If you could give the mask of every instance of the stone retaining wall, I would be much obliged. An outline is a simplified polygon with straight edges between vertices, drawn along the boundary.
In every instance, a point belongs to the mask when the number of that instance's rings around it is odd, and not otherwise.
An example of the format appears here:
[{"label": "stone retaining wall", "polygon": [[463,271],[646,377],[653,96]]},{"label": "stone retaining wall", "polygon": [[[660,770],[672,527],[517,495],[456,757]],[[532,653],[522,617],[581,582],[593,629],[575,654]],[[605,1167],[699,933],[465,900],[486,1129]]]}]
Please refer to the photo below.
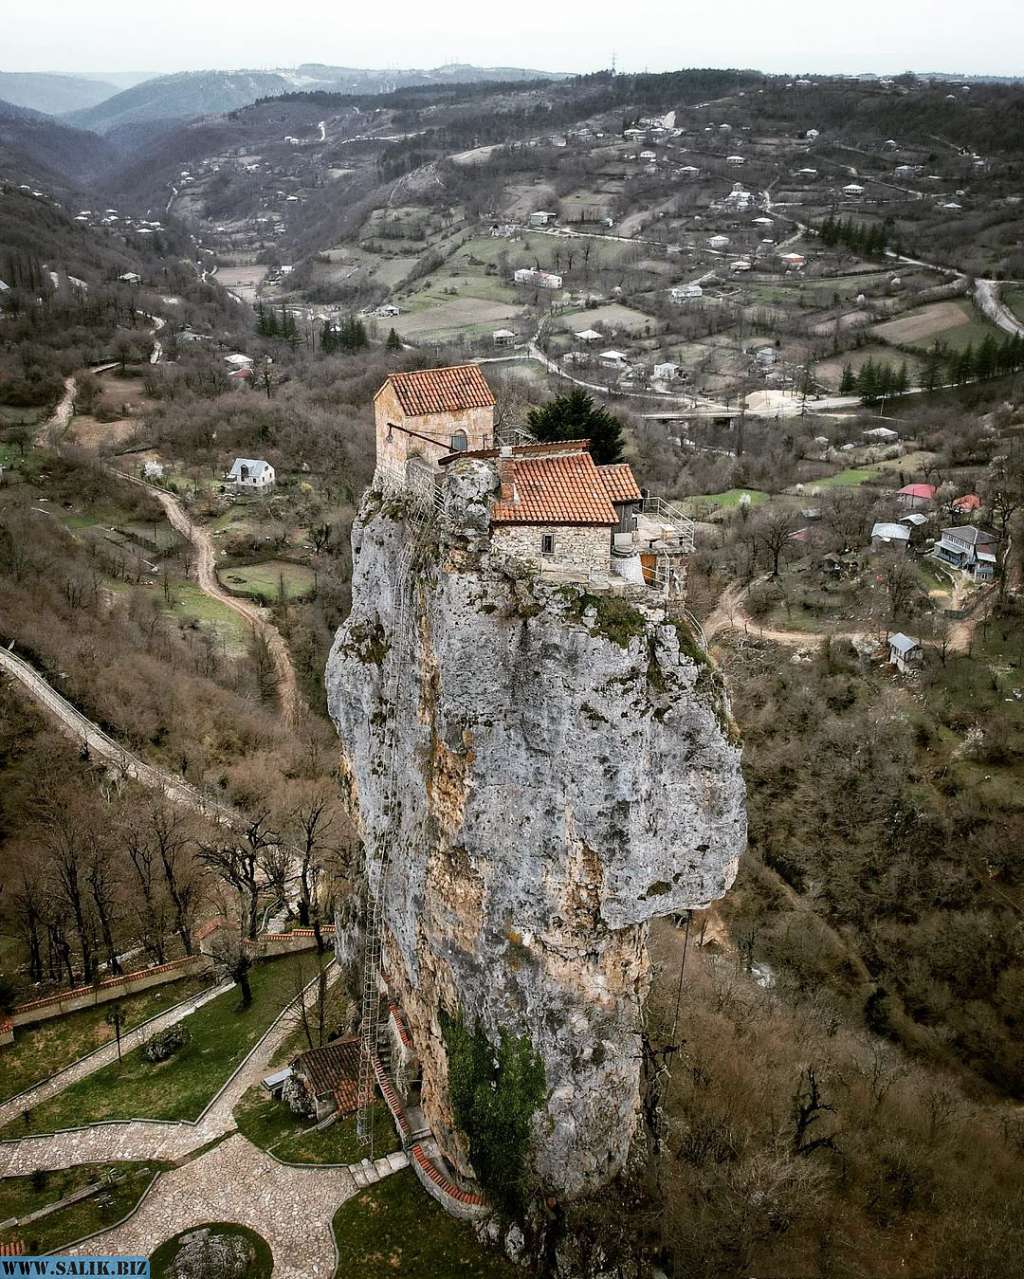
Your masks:
[{"label": "stone retaining wall", "polygon": [[13,1028],[33,1024],[116,1000],[156,986],[168,983],[212,969],[212,962],[208,956],[201,954],[182,958],[168,963],[107,979],[93,985],[81,987],[18,1005],[11,1014],[10,1021]]}]

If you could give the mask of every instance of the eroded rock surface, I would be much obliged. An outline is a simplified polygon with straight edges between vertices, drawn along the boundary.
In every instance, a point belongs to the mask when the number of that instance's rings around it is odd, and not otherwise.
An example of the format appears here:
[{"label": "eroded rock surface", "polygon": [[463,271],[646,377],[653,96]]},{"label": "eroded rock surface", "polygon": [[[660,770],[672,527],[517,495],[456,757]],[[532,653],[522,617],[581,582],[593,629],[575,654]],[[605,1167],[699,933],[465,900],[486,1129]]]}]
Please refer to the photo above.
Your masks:
[{"label": "eroded rock surface", "polygon": [[[727,891],[745,838],[744,790],[725,693],[685,626],[667,621],[661,609],[607,597],[551,583],[487,553],[488,468],[466,459],[448,482],[448,509],[460,534],[433,532],[412,566],[408,609],[396,609],[392,590],[408,530],[401,503],[368,494],[353,533],[354,565],[352,614],[337,636],[326,672],[329,709],[338,729],[353,811],[367,849],[367,863],[392,818],[398,823],[386,888],[385,971],[405,1014],[424,1069],[423,1108],[446,1154],[467,1173],[466,1152],[451,1120],[438,1008],[481,1022],[493,1042],[501,1030],[528,1035],[545,1066],[549,1100],[535,1120],[535,1170],[551,1192],[571,1197],[605,1185],[621,1167],[635,1129],[639,1105],[637,1020],[647,981],[646,925],[651,918],[707,904]],[[385,723],[393,710],[399,803],[395,814],[385,812]]]}]

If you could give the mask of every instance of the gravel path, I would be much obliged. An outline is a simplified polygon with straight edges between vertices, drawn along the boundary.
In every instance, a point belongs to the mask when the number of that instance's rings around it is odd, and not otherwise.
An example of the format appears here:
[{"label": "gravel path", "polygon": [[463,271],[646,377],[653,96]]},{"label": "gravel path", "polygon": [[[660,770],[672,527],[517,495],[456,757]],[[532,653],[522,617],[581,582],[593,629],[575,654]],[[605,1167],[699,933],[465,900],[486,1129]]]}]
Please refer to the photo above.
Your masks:
[{"label": "gravel path", "polygon": [[[118,1053],[116,1040],[100,1047],[47,1079],[0,1104],[0,1126],[20,1116],[26,1109],[32,1109],[63,1091],[72,1084],[116,1060]],[[126,1055],[151,1035],[175,1024],[231,988],[232,982],[226,981],[126,1032],[121,1037],[121,1052]]]}]

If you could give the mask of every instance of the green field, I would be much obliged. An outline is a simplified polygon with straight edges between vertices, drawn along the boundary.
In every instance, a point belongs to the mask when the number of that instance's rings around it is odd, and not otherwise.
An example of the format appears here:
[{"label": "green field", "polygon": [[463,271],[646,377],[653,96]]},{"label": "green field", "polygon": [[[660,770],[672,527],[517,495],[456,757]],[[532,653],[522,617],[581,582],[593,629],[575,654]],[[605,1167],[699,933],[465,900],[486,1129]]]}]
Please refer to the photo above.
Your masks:
[{"label": "green field", "polygon": [[89,1234],[114,1225],[132,1209],[157,1173],[170,1166],[157,1162],[144,1163],[88,1164],[29,1176],[0,1179],[0,1220],[26,1216],[102,1179],[119,1179],[95,1195],[25,1225],[0,1232],[0,1243],[21,1240],[29,1256],[55,1250]]},{"label": "green field", "polygon": [[1000,294],[1000,299],[1009,310],[1015,315],[1018,320],[1024,321],[1024,288],[1015,287],[1001,289]]},{"label": "green field", "polygon": [[816,489],[827,488],[847,488],[856,487],[866,482],[877,478],[879,468],[849,468],[827,477],[815,480],[811,486]]},{"label": "green field", "polygon": [[[0,1049],[0,1100],[13,1096],[114,1038],[114,1029],[105,1022],[108,1005],[74,1013],[16,1030],[14,1044]],[[123,1030],[127,1030],[207,988],[209,984],[207,977],[188,977],[117,1001],[124,1015]]]},{"label": "green field", "polygon": [[742,497],[749,497],[751,506],[760,504],[768,500],[769,495],[762,491],[736,488],[719,493],[689,496],[681,500],[681,504],[691,515],[709,506],[718,509],[731,509],[739,507]]},{"label": "green field", "polygon": [[524,1272],[478,1242],[470,1224],[451,1217],[422,1189],[413,1172],[409,1169],[390,1177],[348,1200],[335,1215],[333,1225],[340,1260],[334,1279],[445,1279],[517,1279]]},{"label": "green field", "polygon": [[251,973],[253,1003],[244,1011],[235,987],[184,1019],[192,1040],[164,1063],[146,1063],[138,1049],[83,1079],[18,1120],[8,1124],[1,1132],[7,1138],[113,1119],[143,1118],[193,1121],[281,1011],[315,973],[315,956],[301,953],[260,964]]},{"label": "green field", "polygon": [[[318,1131],[313,1124],[295,1115],[286,1102],[272,1098],[258,1085],[248,1090],[233,1111],[240,1132],[255,1145],[285,1162],[316,1164],[352,1164],[364,1158],[367,1151],[357,1136],[354,1116],[343,1117],[327,1128]],[[374,1157],[401,1149],[390,1114],[381,1102],[374,1109]],[[304,1042],[294,1051],[301,1051],[305,1046]]]},{"label": "green field", "polygon": [[229,591],[270,602],[280,599],[283,590],[286,599],[305,598],[313,593],[315,576],[311,568],[276,559],[255,565],[222,568],[218,571],[221,582]]},{"label": "green field", "polygon": [[205,594],[195,583],[188,581],[177,581],[171,589],[172,601],[169,610],[175,616],[211,627],[222,641],[227,652],[232,655],[238,655],[246,651],[251,634],[251,627],[240,615],[227,605]]}]

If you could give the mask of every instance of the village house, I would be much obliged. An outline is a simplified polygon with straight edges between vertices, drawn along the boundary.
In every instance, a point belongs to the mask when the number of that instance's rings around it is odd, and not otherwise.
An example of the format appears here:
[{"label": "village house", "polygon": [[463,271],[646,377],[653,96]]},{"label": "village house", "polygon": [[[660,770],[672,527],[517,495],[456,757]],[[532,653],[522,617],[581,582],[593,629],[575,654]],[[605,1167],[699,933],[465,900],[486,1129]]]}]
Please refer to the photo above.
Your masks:
[{"label": "village house", "polygon": [[920,664],[923,655],[923,651],[920,642],[900,632],[889,637],[888,643],[889,651],[889,664],[894,665],[900,673],[906,673],[912,668]]},{"label": "village house", "polygon": [[966,525],[941,529],[940,539],[935,548],[935,555],[945,562],[970,573],[980,580],[992,580],[995,575],[997,560],[996,550],[998,543],[997,536],[974,525]]},{"label": "village house", "polygon": [[513,331],[505,329],[501,329],[492,332],[492,340],[493,346],[497,348],[510,347],[514,346],[515,339],[515,335]]},{"label": "village house", "polygon": [[556,220],[556,214],[548,211],[536,211],[529,214],[528,224],[533,227],[546,227]]},{"label": "village house", "polygon": [[896,495],[898,503],[906,509],[916,509],[922,506],[930,505],[934,499],[936,492],[935,486],[925,483],[911,483],[898,490]]},{"label": "village house", "polygon": [[518,285],[530,285],[542,288],[553,289],[562,288],[563,279],[561,275],[532,268],[519,268],[514,271],[514,283]]},{"label": "village house", "polygon": [[619,371],[623,371],[628,365],[628,357],[627,353],[617,350],[611,349],[600,353],[598,357],[602,366],[606,368]]},{"label": "village house", "polygon": [[118,277],[119,281],[130,286],[139,286],[142,282],[142,278],[138,273],[132,272],[125,272]]},{"label": "village house", "polygon": [[703,289],[701,285],[696,283],[690,283],[673,287],[670,291],[670,296],[672,301],[678,303],[697,299],[703,297]]},{"label": "village house", "polygon": [[862,432],[862,438],[867,442],[871,444],[888,444],[898,442],[899,438],[898,432],[889,428],[881,427],[866,430]]},{"label": "village house", "polygon": [[982,508],[982,503],[980,498],[975,494],[968,494],[958,498],[950,504],[950,510],[957,514],[969,516]]},{"label": "village house", "polygon": [[236,458],[224,481],[241,491],[265,492],[275,484],[275,470],[266,460],[256,459]]},{"label": "village house", "polygon": [[342,1117],[359,1109],[358,1086],[360,1040],[354,1037],[312,1048],[294,1057],[290,1064],[291,1075],[283,1087],[283,1096],[293,1110],[310,1116],[319,1122],[336,1111]]},{"label": "village house", "polygon": [[909,528],[902,523],[888,522],[875,522],[872,527],[870,536],[873,549],[887,549],[902,552],[906,550],[910,542],[911,534]]},{"label": "village house", "polygon": [[575,339],[580,342],[587,344],[600,341],[602,337],[601,333],[593,329],[585,329],[574,334]]}]

